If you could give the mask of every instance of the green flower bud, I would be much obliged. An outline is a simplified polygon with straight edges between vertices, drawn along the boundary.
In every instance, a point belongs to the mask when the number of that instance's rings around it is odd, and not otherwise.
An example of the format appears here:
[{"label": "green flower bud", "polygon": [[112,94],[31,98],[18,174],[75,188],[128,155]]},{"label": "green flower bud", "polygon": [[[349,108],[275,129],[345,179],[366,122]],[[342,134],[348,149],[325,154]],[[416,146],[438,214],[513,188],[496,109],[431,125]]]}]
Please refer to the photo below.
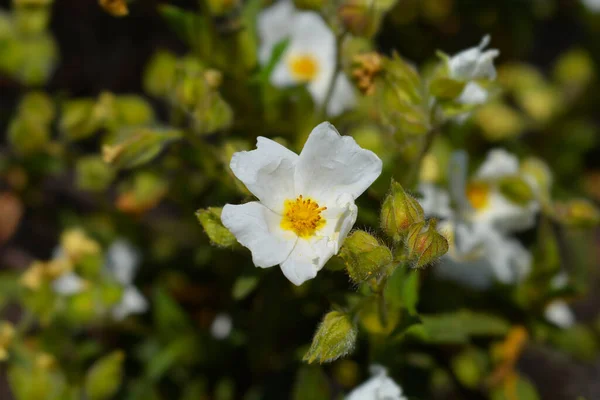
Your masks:
[{"label": "green flower bud", "polygon": [[24,116],[18,116],[10,122],[8,133],[8,140],[16,152],[22,155],[30,155],[44,150],[50,138],[50,130],[48,125],[37,119]]},{"label": "green flower bud", "polygon": [[59,129],[66,138],[74,141],[84,139],[94,134],[100,127],[101,121],[93,115],[95,103],[93,99],[77,99],[65,103],[63,107],[61,117],[59,123]]},{"label": "green flower bud", "polygon": [[401,237],[405,236],[410,226],[424,220],[424,213],[422,208],[416,199],[406,193],[400,184],[396,182],[392,182],[391,189],[383,204],[381,211],[380,221],[382,229],[391,237],[396,241],[399,241]]},{"label": "green flower bud", "polygon": [[88,191],[102,191],[108,187],[115,177],[115,171],[98,156],[87,156],[78,160],[76,166],[76,184],[78,188]]},{"label": "green flower bud", "polygon": [[524,206],[526,205],[535,198],[535,194],[530,184],[525,181],[521,176],[510,176],[500,179],[499,184],[500,192],[511,201],[519,205]]},{"label": "green flower bud", "polygon": [[93,400],[107,400],[113,398],[121,384],[123,372],[124,353],[121,351],[115,351],[100,359],[95,362],[88,371],[85,380],[85,391],[88,399]]},{"label": "green flower bud", "polygon": [[563,203],[557,203],[555,206],[555,212],[558,219],[563,223],[570,226],[584,228],[589,228],[597,226],[600,222],[600,210],[591,202],[585,199],[576,199]]},{"label": "green flower bud", "polygon": [[209,208],[196,211],[196,216],[212,243],[218,246],[228,247],[236,244],[237,242],[234,235],[225,227],[223,225],[221,221],[221,216],[222,208],[210,207]]},{"label": "green flower bud", "polygon": [[310,348],[303,358],[303,360],[309,363],[316,361],[323,363],[333,361],[350,353],[354,348],[357,336],[357,329],[355,325],[352,321],[350,315],[337,311],[330,311],[324,318],[317,330],[314,337]]},{"label": "green flower bud", "polygon": [[156,97],[167,97],[175,85],[177,65],[177,60],[176,56],[169,52],[160,50],[154,55],[145,70],[143,81],[144,90],[149,94]]},{"label": "green flower bud", "polygon": [[32,6],[34,7],[24,6],[26,7],[16,7],[13,12],[16,30],[23,36],[40,34],[46,30],[50,17],[50,9],[47,7]]},{"label": "green flower bud", "polygon": [[233,111],[229,105],[221,97],[216,91],[210,95],[205,103],[199,105],[193,113],[193,128],[196,133],[201,135],[213,133],[227,128],[233,123]]},{"label": "green flower bud", "polygon": [[414,267],[419,268],[429,264],[445,254],[449,248],[448,240],[436,230],[436,220],[430,220],[427,228],[425,228],[425,222],[416,223],[410,227],[407,239],[408,254],[409,258],[413,263]]},{"label": "green flower bud", "polygon": [[116,129],[123,126],[148,125],[152,123],[155,119],[154,111],[151,105],[146,100],[139,96],[131,95],[126,95],[122,96],[119,96],[114,99],[114,113],[112,113],[112,120],[107,121],[109,129]]},{"label": "green flower bud", "polygon": [[54,104],[51,98],[44,92],[33,91],[25,95],[21,100],[18,109],[19,116],[20,115],[26,116],[38,119],[44,123],[50,123],[54,118],[56,113]]},{"label": "green flower bud", "polygon": [[377,239],[366,232],[358,230],[351,234],[345,241],[340,253],[346,264],[346,268],[351,279],[356,283],[360,283],[370,278],[379,274],[383,268],[391,263],[393,259],[392,254],[388,247],[379,243]]}]

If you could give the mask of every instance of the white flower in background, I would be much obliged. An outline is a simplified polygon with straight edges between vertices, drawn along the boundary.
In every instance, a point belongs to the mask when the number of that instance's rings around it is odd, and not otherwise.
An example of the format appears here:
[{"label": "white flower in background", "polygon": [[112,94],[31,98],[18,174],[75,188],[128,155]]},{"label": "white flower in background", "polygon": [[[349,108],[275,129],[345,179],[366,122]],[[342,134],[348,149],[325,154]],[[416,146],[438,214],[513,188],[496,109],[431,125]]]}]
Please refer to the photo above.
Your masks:
[{"label": "white flower in background", "polygon": [[590,11],[595,13],[600,12],[600,0],[581,0],[582,4]]},{"label": "white flower in background", "polygon": [[[490,286],[496,281],[506,284],[516,283],[528,276],[531,268],[531,255],[517,240],[509,237],[508,233],[533,226],[539,205],[535,200],[524,206],[511,202],[500,191],[499,180],[505,177],[513,177],[519,175],[519,163],[517,158],[503,150],[492,150],[471,181],[466,180],[467,161],[462,152],[453,155],[450,170],[450,195],[444,190],[432,184],[422,184],[419,189],[423,195],[421,202],[426,215],[440,218],[444,221],[439,225],[440,232],[444,233],[449,242],[449,250],[436,270],[437,276],[455,281],[476,289],[484,289]],[[450,197],[452,197],[454,209],[450,209]]]},{"label": "white flower in background", "polygon": [[106,259],[105,268],[123,288],[123,293],[120,302],[111,311],[113,317],[117,320],[122,320],[131,314],[144,313],[148,307],[147,301],[139,291],[133,284],[134,276],[140,260],[139,254],[129,243],[123,240],[117,240],[109,247]]},{"label": "white flower in background", "polygon": [[210,330],[211,334],[214,338],[218,340],[222,340],[226,338],[230,335],[233,325],[231,317],[227,314],[223,313],[216,314],[216,316],[211,325]]},{"label": "white flower in background", "polygon": [[354,89],[345,74],[341,73],[335,76],[337,52],[335,36],[318,13],[310,11],[300,11],[296,10],[291,0],[282,0],[261,12],[258,18],[258,30],[261,42],[259,53],[260,62],[264,65],[270,60],[274,47],[284,40],[289,39],[288,45],[274,69],[270,78],[273,85],[279,87],[286,87],[305,83],[316,104],[320,107],[325,101],[330,84],[335,78],[335,84],[331,99],[326,110],[328,115],[335,116],[354,105],[355,101]]},{"label": "white flower in background", "polygon": [[467,83],[463,91],[459,96],[457,101],[463,104],[481,104],[486,102],[488,98],[488,91],[476,82],[479,80],[494,80],[496,77],[496,71],[494,67],[494,60],[500,53],[497,49],[483,50],[490,44],[490,36],[485,36],[477,47],[470,48],[455,55],[448,60],[449,77],[455,80],[462,81]]},{"label": "white flower in background", "polygon": [[52,288],[55,293],[63,295],[68,296],[80,293],[85,290],[87,286],[87,282],[83,279],[73,272],[68,272],[63,274],[57,278],[52,282]]},{"label": "white flower in background", "polygon": [[559,327],[565,329],[572,327],[575,323],[575,317],[573,313],[565,301],[559,300],[555,300],[547,305],[544,311],[544,315],[547,320]]},{"label": "white flower in background", "polygon": [[324,122],[316,127],[310,134],[300,156],[268,138],[258,137],[256,150],[235,153],[230,164],[232,171],[259,200],[240,205],[225,205],[222,211],[221,220],[243,246],[251,250],[254,264],[258,267],[267,268],[279,264],[285,276],[293,283],[297,285],[315,277],[317,273],[332,256],[337,253],[342,243],[355,222],[357,215],[355,201],[380,175],[383,163],[373,152],[360,148],[352,137],[340,135],[331,124]]},{"label": "white flower in background", "polygon": [[406,400],[406,397],[403,396],[401,387],[396,384],[390,377],[388,377],[385,368],[378,366],[372,366],[371,371],[373,376],[367,381],[353,390],[346,398],[346,400]]}]

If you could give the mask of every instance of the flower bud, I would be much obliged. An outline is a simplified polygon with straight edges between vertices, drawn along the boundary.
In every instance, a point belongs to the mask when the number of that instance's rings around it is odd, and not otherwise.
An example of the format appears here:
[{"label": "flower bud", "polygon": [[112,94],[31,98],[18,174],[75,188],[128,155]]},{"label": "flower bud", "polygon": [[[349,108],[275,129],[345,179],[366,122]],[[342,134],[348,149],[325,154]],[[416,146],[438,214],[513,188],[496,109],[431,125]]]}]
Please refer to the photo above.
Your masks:
[{"label": "flower bud", "polygon": [[414,267],[419,268],[429,264],[445,254],[449,248],[448,240],[436,230],[436,220],[430,220],[427,228],[425,228],[425,222],[416,223],[410,227],[407,239],[408,254],[409,258],[413,263]]},{"label": "flower bud", "polygon": [[93,400],[107,400],[113,398],[121,384],[123,371],[124,352],[120,351],[115,351],[100,359],[94,363],[87,373],[85,380],[85,391],[88,399]]},{"label": "flower bud", "polygon": [[237,242],[234,235],[225,227],[223,225],[221,221],[221,216],[222,208],[212,207],[208,207],[210,208],[198,210],[196,213],[198,220],[204,229],[207,235],[213,244],[220,246],[227,247],[235,245]]},{"label": "flower bud", "polygon": [[345,0],[338,10],[339,17],[346,30],[354,35],[359,36],[371,37],[375,35],[379,28],[383,15],[390,6],[383,6],[379,4],[381,2],[374,2],[370,0]]},{"label": "flower bud", "polygon": [[346,268],[351,279],[356,283],[360,283],[380,273],[384,267],[388,265],[392,262],[393,258],[392,254],[388,247],[379,243],[377,239],[366,232],[358,230],[351,234],[345,241],[340,253],[346,264]]},{"label": "flower bud", "polygon": [[356,54],[353,59],[353,64],[352,75],[355,80],[358,87],[365,95],[369,96],[375,93],[375,79],[383,71],[383,65],[382,58],[377,52],[372,52],[368,53]]},{"label": "flower bud", "polygon": [[20,155],[29,155],[43,151],[50,139],[50,127],[45,123],[38,119],[27,116],[18,116],[10,122],[8,130],[8,139],[13,149]]},{"label": "flower bud", "polygon": [[600,224],[600,211],[596,206],[586,199],[576,199],[563,203],[557,203],[555,206],[556,217],[564,224],[575,227],[588,228],[594,227]]},{"label": "flower bud", "polygon": [[391,191],[388,195],[383,204],[381,211],[380,221],[382,229],[391,237],[396,241],[399,241],[401,237],[405,235],[410,226],[424,220],[424,213],[422,208],[416,199],[406,193],[400,184],[396,182],[392,182]]},{"label": "flower bud", "polygon": [[518,176],[503,177],[499,182],[499,187],[500,191],[506,198],[515,203],[522,206],[526,205],[535,198],[535,195],[531,185],[522,178]]},{"label": "flower bud", "polygon": [[144,73],[143,84],[144,90],[151,95],[157,97],[166,97],[169,95],[175,84],[177,71],[177,59],[175,55],[167,51],[161,50],[155,53],[148,65]]},{"label": "flower bud", "polygon": [[337,311],[330,311],[324,318],[317,330],[314,337],[310,348],[302,359],[310,364],[316,360],[320,363],[329,362],[349,354],[354,348],[357,336],[357,329],[355,325],[352,321],[350,315]]}]

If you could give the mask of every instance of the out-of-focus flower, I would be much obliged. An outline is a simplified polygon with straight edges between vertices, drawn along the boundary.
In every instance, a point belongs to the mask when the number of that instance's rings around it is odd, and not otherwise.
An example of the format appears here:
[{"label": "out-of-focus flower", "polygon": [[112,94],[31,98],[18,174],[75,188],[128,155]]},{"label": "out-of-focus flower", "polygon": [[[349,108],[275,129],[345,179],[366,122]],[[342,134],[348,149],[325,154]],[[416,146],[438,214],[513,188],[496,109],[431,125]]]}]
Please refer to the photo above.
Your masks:
[{"label": "out-of-focus flower", "polygon": [[139,253],[127,242],[123,240],[117,240],[109,247],[106,259],[105,267],[123,288],[122,296],[120,301],[112,310],[112,316],[117,320],[122,320],[131,314],[144,313],[148,307],[148,302],[133,284],[134,277],[140,261]]},{"label": "out-of-focus flower", "polygon": [[565,301],[560,300],[556,300],[549,303],[545,308],[544,313],[544,317],[549,321],[559,327],[566,329],[573,326],[575,323],[575,317],[573,313]]},{"label": "out-of-focus flower", "polygon": [[582,4],[590,11],[594,13],[596,13],[600,12],[600,0],[581,0]]},{"label": "out-of-focus flower", "polygon": [[61,239],[61,248],[72,261],[75,262],[85,256],[97,254],[100,252],[100,245],[95,241],[85,234],[84,230],[78,229],[71,229],[62,234]]},{"label": "out-of-focus flower", "polygon": [[227,338],[230,334],[233,326],[231,317],[228,314],[222,313],[217,314],[212,323],[210,329],[211,334],[215,339],[222,340]]},{"label": "out-of-focus flower", "polygon": [[490,36],[485,36],[479,45],[463,51],[455,55],[448,60],[449,77],[454,80],[467,82],[466,86],[458,98],[458,102],[465,104],[482,104],[487,100],[488,96],[487,90],[477,83],[477,80],[494,80],[496,77],[496,71],[493,63],[495,58],[500,54],[498,50],[492,49],[484,51],[490,42]]},{"label": "out-of-focus flower", "polygon": [[230,164],[232,171],[260,201],[237,205],[228,204],[222,209],[221,221],[236,237],[240,243],[251,250],[254,264],[259,267],[265,268],[280,264],[284,275],[293,283],[297,285],[315,277],[317,273],[332,256],[337,253],[357,217],[355,201],[380,175],[383,163],[375,154],[358,146],[352,137],[346,136],[342,137],[332,125],[326,122],[317,126],[310,134],[302,152],[298,155],[273,141],[262,137],[257,138],[257,150],[235,153]]},{"label": "out-of-focus flower", "polygon": [[0,361],[4,361],[7,360],[9,355],[8,350],[14,338],[15,334],[15,328],[11,323],[3,320],[0,324]]},{"label": "out-of-focus flower", "polygon": [[73,272],[69,272],[60,276],[52,282],[52,287],[54,291],[59,294],[67,296],[76,294],[81,292],[86,289],[88,283],[82,278]]},{"label": "out-of-focus flower", "polygon": [[368,380],[353,390],[346,398],[346,400],[406,400],[407,398],[403,396],[401,387],[392,380],[387,374],[386,369],[380,366],[372,366],[371,369],[372,377]]},{"label": "out-of-focus flower", "polygon": [[329,115],[336,116],[354,104],[355,98],[352,86],[344,73],[335,74],[336,70],[337,49],[335,36],[318,13],[311,11],[297,11],[291,0],[282,0],[262,12],[258,19],[258,30],[261,41],[259,56],[261,63],[268,64],[274,49],[278,44],[287,39],[289,41],[278,63],[270,76],[272,84],[278,87],[286,87],[305,83],[316,104],[320,107],[327,99],[330,84],[335,80],[334,89],[326,110]]},{"label": "out-of-focus flower", "polygon": [[68,260],[61,258],[57,258],[47,262],[37,261],[33,262],[31,266],[23,273],[20,280],[21,284],[31,290],[38,290],[45,283],[50,283],[59,278],[64,274],[66,274],[71,270],[71,265]]},{"label": "out-of-focus flower", "polygon": [[375,91],[375,86],[374,81],[378,74],[380,74],[383,68],[381,56],[375,52],[371,52],[369,53],[359,54],[355,56],[353,60],[354,66],[352,73],[353,78],[355,79],[358,87],[365,95],[372,95]]}]

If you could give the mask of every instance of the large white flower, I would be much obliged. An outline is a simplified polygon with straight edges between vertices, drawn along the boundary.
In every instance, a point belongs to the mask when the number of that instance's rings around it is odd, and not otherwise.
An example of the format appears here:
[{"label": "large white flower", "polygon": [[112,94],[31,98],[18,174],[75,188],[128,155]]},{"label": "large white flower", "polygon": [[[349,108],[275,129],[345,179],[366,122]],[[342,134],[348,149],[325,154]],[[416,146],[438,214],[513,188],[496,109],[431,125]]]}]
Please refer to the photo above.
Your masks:
[{"label": "large white flower", "polygon": [[479,45],[463,51],[455,55],[448,60],[448,66],[450,78],[461,81],[467,82],[463,91],[459,96],[457,100],[463,104],[481,104],[486,102],[488,98],[488,91],[475,81],[480,80],[494,80],[496,77],[496,71],[493,63],[495,58],[499,55],[499,51],[495,49],[484,51],[490,41],[490,36],[485,36]]},{"label": "large white flower", "polygon": [[406,397],[403,396],[401,387],[394,382],[390,377],[388,377],[385,368],[378,366],[372,366],[371,371],[373,376],[368,380],[353,390],[346,398],[346,400],[406,400]]},{"label": "large white flower", "polygon": [[123,288],[123,293],[120,301],[111,311],[113,318],[117,320],[121,320],[132,314],[142,313],[146,311],[148,307],[147,301],[139,291],[133,284],[134,276],[140,260],[139,253],[127,242],[123,240],[117,240],[109,247],[106,259],[105,268]]},{"label": "large white flower", "polygon": [[337,51],[335,36],[318,13],[310,11],[299,11],[295,9],[291,0],[281,0],[263,11],[258,17],[258,30],[261,41],[259,56],[261,63],[266,64],[271,57],[274,47],[284,40],[289,39],[289,43],[270,77],[272,84],[278,87],[284,87],[302,84],[306,84],[308,89],[317,105],[322,105],[325,101],[330,84],[335,78],[335,84],[333,93],[326,110],[329,115],[336,116],[351,106],[356,102],[353,88],[345,74],[341,73],[335,76]]},{"label": "large white flower", "polygon": [[239,205],[224,205],[221,218],[222,222],[235,236],[240,243],[251,250],[254,264],[258,267],[267,268],[279,264],[285,276],[297,286],[315,277],[317,273],[338,250],[356,220],[357,212],[355,201],[380,175],[383,163],[374,153],[359,147],[352,137],[342,137],[332,125],[326,122],[317,126],[311,133],[300,155],[267,138],[258,137],[256,150],[235,153],[229,165],[233,172],[260,201]]}]

